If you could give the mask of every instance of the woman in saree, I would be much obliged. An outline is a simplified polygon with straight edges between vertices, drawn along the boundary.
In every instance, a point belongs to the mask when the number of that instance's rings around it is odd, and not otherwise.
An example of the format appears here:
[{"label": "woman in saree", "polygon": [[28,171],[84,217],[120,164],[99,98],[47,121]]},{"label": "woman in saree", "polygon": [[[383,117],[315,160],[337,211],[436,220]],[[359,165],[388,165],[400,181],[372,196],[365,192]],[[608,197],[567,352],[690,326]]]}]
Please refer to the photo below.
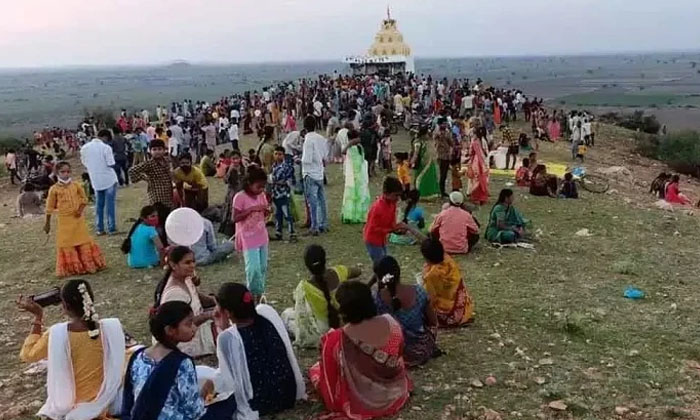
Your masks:
[{"label": "woman in saree", "polygon": [[514,199],[513,191],[509,189],[503,189],[500,193],[497,201],[490,213],[490,217],[485,236],[487,240],[493,243],[504,244],[508,244],[515,243],[525,235],[525,227],[528,222],[513,205]]},{"label": "woman in saree", "polygon": [[441,352],[436,345],[436,329],[439,324],[429,295],[421,285],[405,285],[400,283],[401,271],[398,263],[392,256],[386,256],[375,265],[374,269],[375,277],[378,282],[378,289],[375,295],[375,302],[378,313],[390,315],[401,324],[405,341],[404,358],[406,365],[410,368],[425,364],[432,358],[439,356]]},{"label": "woman in saree", "polygon": [[493,119],[494,123],[496,126],[500,126],[501,122],[501,107],[498,102],[498,98],[494,98],[493,105]]},{"label": "woman in saree", "polygon": [[551,141],[555,142],[558,141],[561,135],[561,127],[556,115],[556,110],[548,124],[547,128]]},{"label": "woman in saree", "polygon": [[360,224],[366,222],[370,201],[368,163],[364,155],[364,150],[361,144],[358,132],[354,130],[348,132],[348,146],[342,151],[346,156],[344,163],[344,175],[345,179],[343,200],[341,214],[341,219],[343,223],[350,224]]},{"label": "woman in saree", "polygon": [[305,264],[312,277],[308,280],[304,279],[300,281],[294,293],[295,306],[284,311],[282,315],[288,330],[294,337],[294,345],[304,348],[317,348],[321,338],[330,328],[337,328],[341,325],[338,313],[338,304],[335,298],[335,293],[338,287],[349,279],[356,278],[361,275],[361,268],[351,268],[341,265],[328,268],[326,261],[326,253],[323,247],[319,245],[311,245],[306,248],[304,255]]},{"label": "woman in saree", "polygon": [[118,413],[120,408],[113,409],[113,404],[118,398],[125,361],[125,339],[121,324],[117,319],[98,319],[95,309],[93,292],[88,281],[75,279],[65,283],[60,292],[60,300],[69,321],[55,324],[43,332],[43,308],[30,297],[20,296],[17,302],[19,309],[35,315],[31,331],[25,340],[20,352],[22,362],[31,363],[46,359],[48,373],[46,386],[47,400],[36,415],[55,420],[68,418],[76,420],[109,419],[109,412]]},{"label": "woman in saree", "polygon": [[343,328],[333,329],[322,337],[320,361],[310,368],[309,374],[311,382],[319,393],[329,414],[323,417],[327,419],[343,419],[364,420],[392,416],[398,413],[408,400],[413,386],[406,369],[403,357],[404,342],[401,325],[389,315],[378,315],[370,287],[355,281],[342,284],[336,294],[342,319],[347,323]]},{"label": "woman in saree", "polygon": [[421,127],[413,144],[413,155],[411,164],[415,171],[415,188],[419,191],[421,199],[430,199],[438,197],[440,194],[437,158],[437,153],[433,140],[427,138],[428,131],[428,127]]},{"label": "woman in saree", "polygon": [[538,164],[532,172],[530,187],[530,194],[537,196],[548,196],[556,199],[558,191],[558,178],[554,175],[550,175],[547,173],[546,166],[542,164]]},{"label": "woman in saree", "polygon": [[224,211],[222,221],[220,225],[219,232],[231,238],[235,233],[235,224],[233,221],[233,199],[237,193],[243,189],[243,179],[246,173],[246,170],[242,162],[241,152],[237,150],[233,150],[231,154],[231,163],[224,178],[227,185],[227,192],[224,204]]},{"label": "woman in saree", "polygon": [[422,242],[421,251],[426,261],[422,273],[422,279],[423,285],[429,296],[432,307],[436,314],[439,327],[456,327],[466,325],[473,321],[473,301],[464,283],[459,266],[453,258],[445,252],[439,238],[429,237]]},{"label": "woman in saree", "polygon": [[476,135],[472,137],[469,149],[469,155],[467,167],[468,189],[468,193],[471,202],[479,205],[483,205],[488,201],[489,195],[488,184],[489,186],[489,169],[485,159],[486,154],[482,145],[482,139],[486,137],[486,128],[480,127],[475,130]]}]

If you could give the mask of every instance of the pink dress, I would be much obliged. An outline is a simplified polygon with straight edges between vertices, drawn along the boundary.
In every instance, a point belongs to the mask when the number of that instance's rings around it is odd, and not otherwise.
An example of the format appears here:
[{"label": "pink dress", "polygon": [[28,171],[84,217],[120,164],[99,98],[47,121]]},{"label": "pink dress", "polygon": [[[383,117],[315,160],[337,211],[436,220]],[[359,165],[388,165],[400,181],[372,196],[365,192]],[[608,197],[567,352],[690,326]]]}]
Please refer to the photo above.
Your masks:
[{"label": "pink dress", "polygon": [[291,114],[289,114],[286,119],[284,127],[285,132],[287,133],[298,130],[297,129],[296,122],[294,118]]},{"label": "pink dress", "polygon": [[670,203],[677,204],[687,205],[691,203],[691,201],[688,197],[681,193],[680,194],[678,183],[672,182],[667,185],[665,195],[665,200]]},{"label": "pink dress", "polygon": [[550,138],[553,141],[557,141],[560,137],[561,133],[561,129],[560,124],[558,121],[550,121],[548,125],[548,129]]}]

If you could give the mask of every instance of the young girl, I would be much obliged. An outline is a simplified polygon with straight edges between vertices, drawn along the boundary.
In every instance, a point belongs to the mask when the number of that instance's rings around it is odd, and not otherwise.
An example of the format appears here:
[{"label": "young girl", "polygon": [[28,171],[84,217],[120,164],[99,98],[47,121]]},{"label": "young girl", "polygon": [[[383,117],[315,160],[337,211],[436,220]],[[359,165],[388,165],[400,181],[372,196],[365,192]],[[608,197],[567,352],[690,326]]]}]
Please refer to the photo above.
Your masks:
[{"label": "young girl", "polygon": [[57,183],[52,186],[49,191],[46,206],[46,218],[44,230],[48,236],[51,229],[51,213],[57,213],[56,242],[56,276],[61,277],[94,273],[107,267],[101,251],[89,233],[83,212],[87,204],[87,200],[84,190],[79,184],[72,181],[70,164],[64,161],[56,164]]},{"label": "young girl", "polygon": [[243,191],[236,194],[233,200],[233,219],[235,223],[236,239],[236,249],[244,255],[247,285],[258,303],[264,293],[266,280],[269,236],[266,227],[266,219],[270,214],[268,201],[264,193],[267,179],[265,171],[257,166],[249,166],[243,181]]},{"label": "young girl", "polygon": [[430,297],[423,287],[419,285],[405,285],[400,282],[401,272],[398,262],[392,256],[386,256],[376,264],[374,270],[378,283],[378,290],[375,295],[375,302],[378,314],[390,314],[401,324],[406,345],[404,352],[404,359],[408,367],[414,367],[424,364],[432,358],[441,354],[436,344],[436,335],[435,330],[438,324],[437,318],[430,301]]},{"label": "young girl", "polygon": [[[222,332],[219,337],[217,345],[217,356],[219,363],[218,393],[226,395],[231,391],[234,395],[238,419],[272,415],[293,407],[296,400],[306,398],[305,384],[287,332],[280,317],[273,308],[265,304],[255,305],[253,295],[245,286],[237,283],[224,283],[217,293],[216,323]],[[256,416],[249,416],[252,410],[257,411]]]},{"label": "young girl", "polygon": [[163,259],[164,255],[164,247],[159,237],[159,234],[156,228],[159,226],[159,218],[158,213],[155,207],[149,205],[142,208],[139,219],[135,222],[126,238],[123,242],[121,248],[122,252],[127,255],[127,264],[132,268],[148,268],[158,266]]},{"label": "young girl", "polygon": [[381,160],[383,169],[388,172],[392,172],[391,156],[392,158],[391,147],[392,140],[388,122],[386,121],[382,123],[384,125],[382,133],[382,137],[380,141],[382,156]]},{"label": "young girl", "polygon": [[216,347],[212,320],[214,316],[213,312],[205,310],[205,308],[212,308],[216,305],[214,299],[199,292],[197,288],[199,281],[195,273],[195,259],[194,254],[189,248],[181,246],[175,246],[169,253],[167,258],[168,268],[164,276],[157,286],[154,295],[154,310],[158,309],[164,303],[174,301],[186,302],[190,307],[194,315],[194,323],[197,329],[193,339],[185,340],[177,346],[183,352],[191,357],[196,357],[213,354]]},{"label": "young girl", "polygon": [[411,178],[410,171],[409,158],[408,153],[404,152],[400,152],[395,154],[394,153],[397,163],[397,177],[404,187],[404,192],[407,193],[411,190]]},{"label": "young girl", "polygon": [[[195,336],[197,329],[195,325],[193,312],[189,305],[183,302],[173,301],[160,305],[149,320],[150,331],[156,341],[151,347],[138,349],[129,361],[124,380],[124,388],[121,419],[176,419],[200,419],[206,412],[203,395],[213,388],[211,382],[206,383],[201,392],[198,383],[197,375],[193,361],[178,349],[178,345],[189,342]],[[232,409],[227,418],[233,417]]]},{"label": "young girl", "polygon": [[94,305],[94,295],[87,281],[74,279],[67,282],[60,291],[60,298],[64,312],[70,321],[56,324],[42,334],[43,310],[31,297],[20,296],[17,302],[19,309],[35,315],[31,331],[25,341],[20,352],[20,359],[26,363],[32,363],[48,359],[47,400],[37,415],[53,419],[106,419],[108,408],[117,397],[122,380],[122,374],[125,361],[125,339],[121,324],[117,319],[98,320]]},{"label": "young girl", "polygon": [[523,158],[522,164],[518,169],[515,174],[516,185],[522,187],[530,187],[530,160],[527,158]]},{"label": "young girl", "polygon": [[232,158],[231,157],[231,151],[227,149],[224,153],[220,154],[219,159],[216,166],[216,178],[224,178],[228,170],[231,165]]}]

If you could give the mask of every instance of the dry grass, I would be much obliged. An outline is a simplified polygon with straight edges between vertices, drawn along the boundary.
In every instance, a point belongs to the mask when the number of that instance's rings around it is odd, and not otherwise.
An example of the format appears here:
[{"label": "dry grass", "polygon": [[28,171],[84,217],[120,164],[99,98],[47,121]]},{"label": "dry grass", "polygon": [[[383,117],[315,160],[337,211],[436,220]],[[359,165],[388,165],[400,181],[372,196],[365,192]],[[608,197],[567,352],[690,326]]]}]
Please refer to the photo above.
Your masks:
[{"label": "dry grass", "polygon": [[[696,324],[700,311],[700,294],[695,286],[699,265],[698,219],[678,213],[667,215],[638,203],[653,201],[643,196],[639,186],[615,187],[638,200],[630,207],[621,196],[584,194],[578,202],[531,197],[518,190],[515,204],[533,221],[538,238],[535,251],[493,249],[482,245],[475,254],[458,259],[476,304],[476,322],[464,330],[443,332],[438,340],[447,355],[412,373],[416,390],[400,419],[469,419],[482,417],[486,408],[498,411],[505,418],[562,418],[597,419],[614,417],[615,406],[632,407],[630,418],[671,418],[686,413],[699,389],[698,372],[685,361],[700,360],[700,344]],[[0,341],[5,351],[0,357],[0,404],[6,416],[16,407],[26,416],[37,410],[26,406],[43,400],[43,377],[25,375],[18,359],[19,348],[30,327],[30,318],[14,309],[13,299],[19,294],[37,292],[61,283],[53,277],[54,250],[52,241],[45,245],[40,222],[10,219],[14,191],[4,187],[0,212],[2,238],[0,268],[0,322],[5,332]],[[122,237],[103,237],[98,240],[108,258],[109,270],[89,278],[96,292],[101,316],[118,316],[130,332],[143,341],[147,340],[146,312],[155,284],[163,273],[159,270],[136,271],[128,269],[118,247]],[[331,263],[369,263],[361,238],[361,227],[339,224],[342,179],[340,165],[329,168],[329,200],[332,233],[317,239],[328,251]],[[268,296],[279,311],[292,304],[292,290],[305,271],[301,254],[309,239],[296,244],[272,244]],[[224,281],[245,281],[242,265],[233,261],[200,270],[204,291],[213,291]],[[136,216],[145,198],[145,184],[118,191],[119,230],[129,229],[125,220]],[[408,279],[422,267],[417,247],[391,247],[391,253],[398,258]],[[281,419],[306,419],[322,410],[316,400],[277,417]],[[590,166],[613,159],[605,136],[600,136],[599,145],[591,154]],[[565,145],[542,145],[543,159],[564,161],[569,154]],[[647,292],[647,300],[632,301],[622,298],[623,288],[632,284]],[[469,386],[474,378],[483,379],[490,374],[498,378],[495,386],[480,388]],[[212,180],[212,204],[223,200],[225,188],[218,180]],[[563,400],[568,406],[567,412],[557,413],[545,407],[552,400]],[[314,351],[301,351],[298,357],[306,368],[317,358]],[[490,189],[493,198],[508,180],[493,177]],[[482,225],[487,222],[489,205],[475,213]],[[573,233],[587,227],[594,236],[578,238]],[[406,149],[408,140],[400,135],[394,149]],[[438,203],[424,205],[429,215],[438,212]],[[56,309],[48,312],[50,322],[61,319]],[[380,179],[373,180],[372,194],[378,194]]]}]

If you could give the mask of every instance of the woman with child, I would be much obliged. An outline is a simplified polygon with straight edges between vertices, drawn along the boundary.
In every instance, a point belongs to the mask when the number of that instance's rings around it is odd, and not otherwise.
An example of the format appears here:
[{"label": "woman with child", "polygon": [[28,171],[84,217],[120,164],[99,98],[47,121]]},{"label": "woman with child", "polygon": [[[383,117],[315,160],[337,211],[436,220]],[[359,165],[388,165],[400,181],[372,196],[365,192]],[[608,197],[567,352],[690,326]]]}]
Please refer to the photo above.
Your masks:
[{"label": "woman with child", "polygon": [[125,339],[121,324],[116,318],[99,320],[95,310],[94,297],[90,284],[86,281],[74,279],[65,283],[60,292],[60,301],[69,321],[56,324],[43,332],[43,308],[30,297],[20,296],[17,302],[19,309],[35,315],[31,330],[20,351],[20,359],[27,364],[48,359],[47,399],[37,415],[56,420],[63,419],[85,420],[109,418],[109,411],[118,412],[109,408],[118,397],[125,363]]}]

